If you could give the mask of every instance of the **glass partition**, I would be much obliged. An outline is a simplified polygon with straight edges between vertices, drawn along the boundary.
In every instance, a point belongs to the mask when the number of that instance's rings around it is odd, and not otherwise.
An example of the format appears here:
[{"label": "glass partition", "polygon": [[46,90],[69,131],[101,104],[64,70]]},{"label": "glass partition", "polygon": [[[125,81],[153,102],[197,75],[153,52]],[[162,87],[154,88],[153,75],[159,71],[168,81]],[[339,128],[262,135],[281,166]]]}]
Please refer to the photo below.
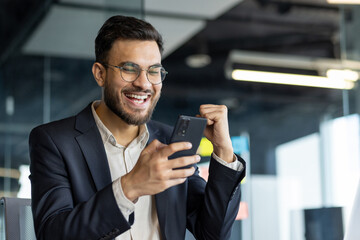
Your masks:
[{"label": "glass partition", "polygon": [[[142,0],[130,1],[117,1],[113,0],[93,1],[68,0],[55,3],[51,1],[28,3],[28,13],[23,5],[13,6],[3,5],[9,10],[2,20],[1,41],[5,47],[1,52],[0,79],[0,191],[2,196],[13,196],[30,197],[30,193],[27,176],[22,176],[29,174],[26,167],[29,163],[28,144],[28,136],[32,128],[43,123],[70,116],[74,114],[95,99],[101,99],[101,92],[92,76],[91,69],[94,59],[94,41],[98,29],[108,17],[117,14],[131,15],[136,17],[143,18],[143,4]],[[18,28],[8,28],[17,24]]]}]

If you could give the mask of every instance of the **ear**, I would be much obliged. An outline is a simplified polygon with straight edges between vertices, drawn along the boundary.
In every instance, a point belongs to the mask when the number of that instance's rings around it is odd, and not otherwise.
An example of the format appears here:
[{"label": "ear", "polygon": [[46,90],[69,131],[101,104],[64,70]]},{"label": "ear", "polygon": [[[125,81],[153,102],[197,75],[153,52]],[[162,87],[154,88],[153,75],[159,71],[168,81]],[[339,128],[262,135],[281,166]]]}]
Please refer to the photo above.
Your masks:
[{"label": "ear", "polygon": [[92,72],[95,79],[98,85],[98,86],[103,87],[105,83],[106,75],[106,71],[105,67],[101,64],[97,62],[95,62],[92,67]]}]

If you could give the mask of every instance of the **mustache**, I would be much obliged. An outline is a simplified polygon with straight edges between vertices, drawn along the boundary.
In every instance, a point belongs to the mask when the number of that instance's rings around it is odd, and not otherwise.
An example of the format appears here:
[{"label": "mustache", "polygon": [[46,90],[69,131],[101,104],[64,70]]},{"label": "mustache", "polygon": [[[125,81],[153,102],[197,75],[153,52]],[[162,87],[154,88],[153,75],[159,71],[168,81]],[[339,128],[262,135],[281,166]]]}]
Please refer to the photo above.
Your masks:
[{"label": "mustache", "polygon": [[150,89],[145,89],[145,90],[139,87],[128,87],[130,88],[126,88],[122,89],[122,93],[127,93],[131,92],[132,93],[136,93],[136,92],[149,94],[154,95],[154,91],[153,91]]}]

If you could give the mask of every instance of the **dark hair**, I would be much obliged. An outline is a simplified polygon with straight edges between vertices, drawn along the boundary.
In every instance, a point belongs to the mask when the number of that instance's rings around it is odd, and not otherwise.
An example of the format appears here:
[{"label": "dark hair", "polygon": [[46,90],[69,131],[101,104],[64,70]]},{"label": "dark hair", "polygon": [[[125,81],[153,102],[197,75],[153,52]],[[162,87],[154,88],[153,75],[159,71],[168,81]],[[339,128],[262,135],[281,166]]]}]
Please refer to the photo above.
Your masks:
[{"label": "dark hair", "polygon": [[163,42],[162,37],[156,29],[149,23],[139,19],[133,17],[117,15],[116,16],[110,17],[103,25],[99,31],[97,36],[95,40],[95,49],[96,61],[104,64],[107,60],[109,50],[112,48],[113,43],[117,40],[142,40],[146,41],[150,40],[156,41],[159,48],[161,55],[163,51]]}]

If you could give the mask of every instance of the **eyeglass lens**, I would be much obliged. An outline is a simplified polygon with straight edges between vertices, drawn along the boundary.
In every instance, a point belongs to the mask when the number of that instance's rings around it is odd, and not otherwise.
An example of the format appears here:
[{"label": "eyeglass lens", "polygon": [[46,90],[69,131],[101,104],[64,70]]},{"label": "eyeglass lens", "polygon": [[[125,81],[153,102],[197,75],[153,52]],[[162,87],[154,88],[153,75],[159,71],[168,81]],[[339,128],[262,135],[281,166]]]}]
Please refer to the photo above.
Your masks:
[{"label": "eyeglass lens", "polygon": [[[135,81],[139,76],[142,70],[138,65],[130,63],[125,63],[121,68],[121,75],[124,80],[130,82]],[[147,77],[149,81],[153,84],[157,84],[161,83],[164,79],[166,75],[166,72],[164,68],[160,66],[152,66],[147,70]]]}]

